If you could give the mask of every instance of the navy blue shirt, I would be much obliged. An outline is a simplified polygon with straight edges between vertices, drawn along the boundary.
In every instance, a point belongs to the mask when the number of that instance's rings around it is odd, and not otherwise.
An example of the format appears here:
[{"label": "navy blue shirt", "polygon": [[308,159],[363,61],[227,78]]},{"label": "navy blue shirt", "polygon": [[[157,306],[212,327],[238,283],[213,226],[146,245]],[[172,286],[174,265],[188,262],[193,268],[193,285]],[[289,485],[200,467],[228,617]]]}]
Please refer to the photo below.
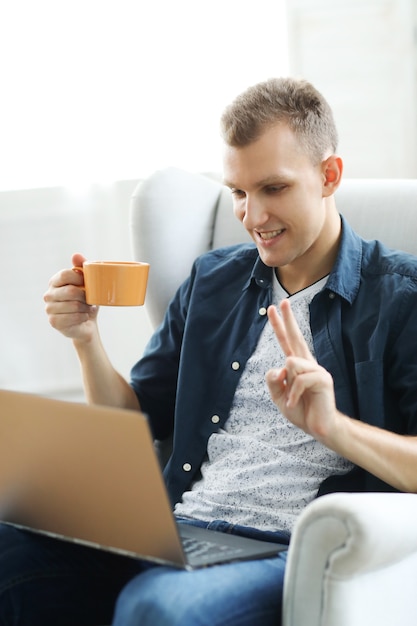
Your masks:
[{"label": "navy blue shirt", "polygon": [[[201,463],[205,459],[208,437],[224,425],[228,417],[237,385],[246,363],[254,350],[267,319],[266,310],[272,300],[272,269],[263,264],[254,245],[242,244],[212,251],[196,259],[189,277],[182,285],[169,305],[164,321],[151,338],[141,359],[132,369],[131,382],[144,412],[148,415],[154,436],[159,440],[174,435],[173,454],[165,469],[165,476],[172,503],[177,502],[198,476]],[[337,259],[324,289],[315,296],[310,305],[310,320],[316,359],[333,375],[338,409],[349,416],[397,433],[417,435],[417,258],[401,252],[391,251],[378,242],[362,240],[342,218],[342,237]],[[356,466],[347,475],[330,477],[322,483],[318,495],[334,491],[393,491],[391,487]]]}]

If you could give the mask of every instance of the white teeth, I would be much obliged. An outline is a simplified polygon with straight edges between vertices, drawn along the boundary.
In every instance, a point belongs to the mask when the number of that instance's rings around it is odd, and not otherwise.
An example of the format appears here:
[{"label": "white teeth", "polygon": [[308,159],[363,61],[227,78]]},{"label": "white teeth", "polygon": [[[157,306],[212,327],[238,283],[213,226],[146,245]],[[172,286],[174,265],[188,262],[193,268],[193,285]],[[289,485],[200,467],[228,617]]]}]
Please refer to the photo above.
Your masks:
[{"label": "white teeth", "polygon": [[267,232],[260,232],[258,233],[262,240],[269,240],[277,236],[282,233],[284,229],[280,229],[280,230],[271,231]]}]

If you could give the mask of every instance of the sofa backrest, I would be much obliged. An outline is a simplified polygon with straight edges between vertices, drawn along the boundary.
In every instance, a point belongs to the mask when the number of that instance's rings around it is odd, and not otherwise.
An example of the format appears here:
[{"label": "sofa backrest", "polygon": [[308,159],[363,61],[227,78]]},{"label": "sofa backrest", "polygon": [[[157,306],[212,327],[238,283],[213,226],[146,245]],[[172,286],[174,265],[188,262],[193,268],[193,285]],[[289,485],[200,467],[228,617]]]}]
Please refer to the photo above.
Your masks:
[{"label": "sofa backrest", "polygon": [[[135,259],[149,262],[151,266],[146,301],[147,312],[154,327],[161,322],[169,301],[182,281],[187,277],[194,259],[199,255],[213,248],[247,241],[251,238],[233,214],[230,190],[222,185],[218,176],[198,174],[174,168],[169,168],[157,171],[145,180],[139,183],[131,199],[130,218],[130,228],[133,253]],[[335,195],[338,209],[360,235],[366,239],[379,239],[391,248],[401,249],[417,256],[417,179],[344,179]]]}]

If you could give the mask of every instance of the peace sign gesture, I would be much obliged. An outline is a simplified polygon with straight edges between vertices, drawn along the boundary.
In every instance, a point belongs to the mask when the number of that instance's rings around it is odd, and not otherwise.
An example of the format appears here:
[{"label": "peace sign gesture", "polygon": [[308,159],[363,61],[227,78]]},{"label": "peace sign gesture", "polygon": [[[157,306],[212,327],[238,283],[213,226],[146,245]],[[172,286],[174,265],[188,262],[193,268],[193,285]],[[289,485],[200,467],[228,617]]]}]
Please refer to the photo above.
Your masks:
[{"label": "peace sign gesture", "polygon": [[267,372],[266,379],[272,399],[286,417],[297,426],[317,439],[323,441],[327,439],[335,425],[338,414],[335,402],[333,380],[329,372],[319,365],[312,355],[304,339],[292,312],[289,300],[283,300],[279,307],[281,316],[275,306],[269,306],[268,311],[268,317],[277,338],[287,359],[284,367],[280,369],[273,369]]}]

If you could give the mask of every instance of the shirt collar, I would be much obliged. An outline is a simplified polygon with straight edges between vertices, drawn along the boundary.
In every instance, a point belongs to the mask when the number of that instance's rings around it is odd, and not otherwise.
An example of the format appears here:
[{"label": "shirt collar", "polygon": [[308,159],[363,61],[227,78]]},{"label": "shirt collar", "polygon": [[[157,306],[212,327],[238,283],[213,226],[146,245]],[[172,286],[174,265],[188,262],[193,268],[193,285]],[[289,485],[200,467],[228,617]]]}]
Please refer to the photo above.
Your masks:
[{"label": "shirt collar", "polygon": [[360,282],[362,255],[362,240],[353,230],[346,220],[341,215],[342,229],[340,245],[336,260],[325,288],[339,295],[352,304],[358,292],[360,286]]},{"label": "shirt collar", "polygon": [[272,285],[273,275],[272,268],[264,264],[258,254],[255,262],[250,276],[243,286],[243,290],[248,288],[253,281],[260,287],[264,289],[269,289]]}]

